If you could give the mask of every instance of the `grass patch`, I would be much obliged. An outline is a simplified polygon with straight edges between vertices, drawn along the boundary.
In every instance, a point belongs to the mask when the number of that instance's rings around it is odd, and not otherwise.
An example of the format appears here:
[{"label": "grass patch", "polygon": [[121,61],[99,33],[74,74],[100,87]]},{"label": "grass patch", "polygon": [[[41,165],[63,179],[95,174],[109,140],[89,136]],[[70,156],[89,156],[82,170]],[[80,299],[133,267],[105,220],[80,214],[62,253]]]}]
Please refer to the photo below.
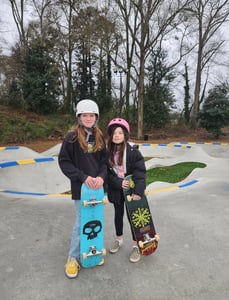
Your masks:
[{"label": "grass patch", "polygon": [[150,183],[158,181],[171,183],[175,183],[179,182],[183,180],[196,168],[205,168],[206,164],[198,162],[182,162],[184,163],[179,163],[171,166],[159,167],[154,168],[147,171],[146,176],[146,184],[149,185]]}]

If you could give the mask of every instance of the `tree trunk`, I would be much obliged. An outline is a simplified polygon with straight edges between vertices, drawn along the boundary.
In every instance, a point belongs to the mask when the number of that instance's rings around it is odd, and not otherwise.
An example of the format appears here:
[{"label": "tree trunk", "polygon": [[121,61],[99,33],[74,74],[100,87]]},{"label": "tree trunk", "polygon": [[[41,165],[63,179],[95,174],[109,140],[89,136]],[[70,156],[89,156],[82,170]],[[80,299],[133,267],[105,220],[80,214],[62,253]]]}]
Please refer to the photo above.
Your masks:
[{"label": "tree trunk", "polygon": [[142,139],[143,137],[143,110],[144,92],[144,55],[142,55],[140,61],[140,70],[138,86],[138,126],[137,137],[138,139]]},{"label": "tree trunk", "polygon": [[197,128],[197,117],[199,110],[199,100],[200,94],[201,80],[202,66],[201,68],[202,58],[202,53],[203,49],[201,40],[200,39],[199,44],[198,55],[196,71],[196,78],[194,94],[194,100],[192,109],[190,115],[190,128],[195,129]]}]

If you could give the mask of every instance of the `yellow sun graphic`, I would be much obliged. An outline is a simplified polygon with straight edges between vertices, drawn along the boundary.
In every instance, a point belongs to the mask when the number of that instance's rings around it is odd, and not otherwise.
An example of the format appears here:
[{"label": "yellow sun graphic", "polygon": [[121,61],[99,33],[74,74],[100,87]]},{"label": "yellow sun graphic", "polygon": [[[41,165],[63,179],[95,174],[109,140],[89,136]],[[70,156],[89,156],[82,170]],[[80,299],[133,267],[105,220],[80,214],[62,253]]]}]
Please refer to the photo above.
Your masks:
[{"label": "yellow sun graphic", "polygon": [[130,188],[132,188],[133,189],[135,185],[133,180],[131,178],[130,183]]},{"label": "yellow sun graphic", "polygon": [[151,217],[149,209],[145,208],[137,208],[132,214],[131,218],[132,220],[132,224],[133,224],[135,228],[142,227],[143,227],[150,223],[150,219]]}]

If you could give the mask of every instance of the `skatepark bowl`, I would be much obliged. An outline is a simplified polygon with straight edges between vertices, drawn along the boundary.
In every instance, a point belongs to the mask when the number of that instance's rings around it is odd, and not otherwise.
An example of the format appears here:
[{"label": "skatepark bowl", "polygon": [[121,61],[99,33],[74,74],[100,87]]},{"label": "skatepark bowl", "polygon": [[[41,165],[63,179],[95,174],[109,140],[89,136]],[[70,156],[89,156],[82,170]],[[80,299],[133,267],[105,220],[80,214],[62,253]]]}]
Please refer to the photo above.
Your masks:
[{"label": "skatepark bowl", "polygon": [[[228,200],[229,188],[229,147],[227,143],[178,142],[169,144],[139,144],[139,149],[144,157],[151,158],[146,161],[146,170],[160,166],[168,166],[183,162],[198,162],[205,163],[207,167],[194,169],[190,175],[181,182],[174,184],[163,182],[154,182],[147,186],[148,200],[156,229],[161,238],[157,250],[154,254],[141,258],[140,262],[135,264],[128,262],[132,244],[129,225],[125,217],[124,226],[125,243],[116,255],[107,252],[104,266],[90,269],[81,269],[77,281],[67,279],[64,275],[64,268],[69,247],[71,230],[74,223],[74,207],[71,200],[69,180],[62,174],[57,161],[60,144],[42,153],[38,153],[26,147],[18,146],[0,147],[0,237],[1,243],[0,254],[0,287],[2,299],[11,300],[47,300],[90,299],[133,300],[141,298],[151,300],[199,300],[228,299],[229,291],[229,260],[228,256],[229,242],[229,204]],[[105,244],[107,249],[115,237],[113,221],[113,207],[109,202],[105,207]]]},{"label": "skatepark bowl", "polygon": [[[72,196],[63,193],[69,190],[69,180],[63,175],[58,166],[57,159],[60,147],[60,144],[40,154],[28,148],[18,146],[0,147],[0,167],[1,171],[0,192],[11,194],[19,194],[37,196]],[[185,154],[184,149],[188,150],[191,149],[191,145],[179,144],[140,144],[140,150],[144,156],[153,156],[153,158],[146,162],[146,167],[151,168],[160,165],[173,164],[175,156],[182,156]],[[171,189],[184,187],[196,183],[196,180],[192,180],[180,185],[170,186],[167,188]],[[168,148],[163,154],[162,148]],[[156,152],[156,148],[160,148],[160,150]],[[11,160],[13,158],[17,160]]]}]

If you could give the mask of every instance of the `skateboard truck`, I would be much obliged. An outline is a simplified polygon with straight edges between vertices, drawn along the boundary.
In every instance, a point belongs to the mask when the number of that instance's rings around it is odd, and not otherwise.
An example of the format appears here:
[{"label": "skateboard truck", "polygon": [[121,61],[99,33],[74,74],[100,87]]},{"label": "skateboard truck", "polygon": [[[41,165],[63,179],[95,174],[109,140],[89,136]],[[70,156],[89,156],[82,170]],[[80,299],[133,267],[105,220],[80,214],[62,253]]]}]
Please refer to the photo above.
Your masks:
[{"label": "skateboard truck", "polygon": [[150,237],[148,233],[146,234],[144,234],[144,241],[139,241],[138,244],[140,248],[141,248],[145,247],[143,246],[154,241],[158,241],[160,240],[160,236],[158,235],[156,235],[152,238]]},{"label": "skateboard truck", "polygon": [[107,197],[102,198],[104,199],[98,201],[98,200],[95,199],[97,198],[90,198],[90,201],[83,201],[83,206],[85,207],[89,205],[96,205],[102,203],[105,205],[106,203],[107,205]]},{"label": "skateboard truck", "polygon": [[98,251],[96,248],[96,246],[90,246],[90,250],[88,254],[87,253],[83,253],[82,256],[83,259],[87,259],[87,257],[94,256],[102,254],[104,257],[106,254],[106,249],[102,249],[102,251]]}]

